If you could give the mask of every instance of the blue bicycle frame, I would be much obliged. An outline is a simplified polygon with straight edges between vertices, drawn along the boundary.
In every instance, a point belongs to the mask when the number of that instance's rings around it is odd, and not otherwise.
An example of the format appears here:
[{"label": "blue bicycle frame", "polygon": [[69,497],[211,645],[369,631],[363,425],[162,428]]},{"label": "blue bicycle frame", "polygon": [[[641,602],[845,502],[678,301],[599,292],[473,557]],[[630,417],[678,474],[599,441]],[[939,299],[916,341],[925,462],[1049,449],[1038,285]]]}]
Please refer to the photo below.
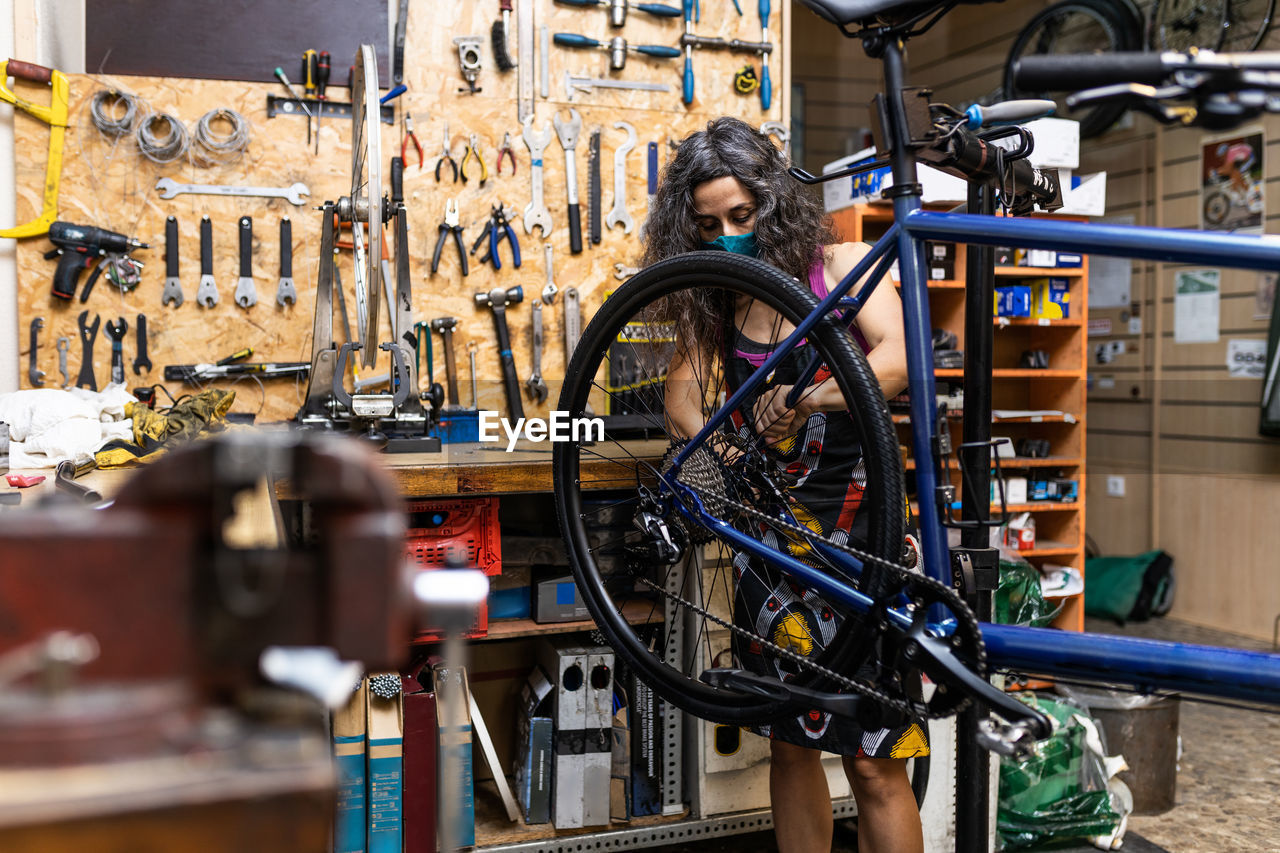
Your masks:
[{"label": "blue bicycle frame", "polygon": [[[826,316],[835,311],[855,312],[895,258],[898,262],[904,314],[914,459],[934,460],[933,440],[938,430],[931,334],[923,240],[941,240],[982,245],[1040,248],[1179,263],[1206,264],[1280,272],[1280,247],[1258,238],[1207,232],[930,212],[923,211],[919,193],[907,191],[893,198],[895,224],[727,401],[675,458],[677,467],[723,425],[729,415],[754,394],[785,356]],[[993,666],[1062,677],[1123,683],[1142,690],[1169,690],[1280,704],[1280,655],[1081,633],[982,623],[988,660]],[[666,483],[682,497],[675,503],[734,547],[782,569],[824,595],[865,613],[873,602],[850,584],[757,542],[706,512],[695,493],[670,477]],[[920,464],[915,470],[924,571],[933,578],[949,585],[951,578],[949,553],[936,494],[937,464]],[[913,187],[916,177],[914,156],[907,152],[894,156],[894,186]],[[863,566],[854,556],[826,547],[823,555],[844,574],[857,578]],[[929,631],[940,636],[953,632],[952,621],[936,620]],[[891,609],[889,619],[905,629],[911,622],[907,614]],[[876,273],[852,300],[850,290],[874,268]],[[894,86],[894,64],[886,60],[886,83]]]}]

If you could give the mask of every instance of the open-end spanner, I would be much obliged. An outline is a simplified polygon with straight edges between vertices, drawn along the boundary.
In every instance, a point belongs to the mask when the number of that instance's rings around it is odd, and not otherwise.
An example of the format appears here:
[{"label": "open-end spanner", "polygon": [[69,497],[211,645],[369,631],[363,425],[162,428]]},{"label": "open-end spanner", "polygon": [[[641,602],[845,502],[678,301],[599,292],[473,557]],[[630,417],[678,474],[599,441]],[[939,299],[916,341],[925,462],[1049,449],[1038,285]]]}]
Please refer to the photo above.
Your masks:
[{"label": "open-end spanner", "polygon": [[198,304],[206,308],[211,308],[218,303],[219,297],[213,273],[213,251],[212,224],[209,216],[204,216],[201,221],[200,228],[201,258],[201,275],[196,298]]},{"label": "open-end spanner", "polygon": [[44,385],[45,371],[38,369],[38,338],[39,332],[44,326],[44,319],[36,316],[30,323],[30,343],[28,377],[32,387],[40,387]]},{"label": "open-end spanner", "polygon": [[168,216],[166,222],[166,247],[165,251],[166,275],[162,293],[162,306],[173,304],[175,308],[180,307],[184,300],[184,296],[181,286],[179,275],[179,232],[177,219],[173,216]]},{"label": "open-end spanner", "polygon": [[535,404],[540,405],[545,401],[548,395],[547,386],[541,374],[541,369],[543,341],[542,301],[536,298],[532,303],[532,372],[525,384],[526,388]]},{"label": "open-end spanner", "polygon": [[614,154],[614,201],[613,206],[606,219],[606,227],[611,230],[617,225],[622,224],[625,234],[630,234],[634,226],[633,220],[626,208],[626,156],[633,149],[638,138],[634,126],[624,121],[618,121],[613,124],[614,129],[625,130],[628,139],[616,148]]},{"label": "open-end spanner", "polygon": [[108,321],[105,327],[106,333],[111,342],[112,355],[111,360],[111,383],[123,383],[125,378],[123,358],[123,349],[122,344],[128,329],[128,322],[121,316],[115,323]]},{"label": "open-end spanner", "polygon": [[291,220],[286,216],[280,220],[279,230],[280,240],[280,273],[277,287],[276,298],[277,304],[281,306],[296,304],[297,296],[295,285],[292,276],[292,253]]},{"label": "open-end spanner", "polygon": [[637,274],[640,270],[638,267],[628,266],[620,262],[615,264],[615,269],[614,278],[620,281],[624,281]]},{"label": "open-end spanner", "polygon": [[298,182],[286,187],[267,187],[222,185],[179,184],[167,176],[157,181],[155,188],[161,199],[170,199],[180,194],[192,194],[278,198],[283,198],[296,206],[302,206],[310,193],[308,186],[304,183]]},{"label": "open-end spanner", "polygon": [[560,120],[558,112],[553,117],[554,128],[565,155],[567,197],[568,201],[568,214],[570,234],[570,251],[574,254],[582,253],[583,248],[576,168],[576,160],[574,152],[582,124],[581,116],[576,109],[570,108],[570,118],[566,123]]},{"label": "open-end spanner", "polygon": [[553,263],[553,252],[551,243],[545,243],[544,248],[546,282],[542,291],[542,299],[544,303],[549,305],[554,303],[554,299],[558,292],[558,288],[554,282]]},{"label": "open-end spanner", "polygon": [[145,314],[139,312],[136,316],[135,338],[136,350],[136,356],[132,363],[132,368],[135,375],[140,375],[143,368],[149,373],[153,367],[147,351],[147,319]]},{"label": "open-end spanner", "polygon": [[246,309],[256,304],[256,289],[253,278],[252,261],[252,246],[253,242],[252,223],[252,218],[248,216],[243,216],[238,220],[239,236],[239,260],[240,274],[234,292],[234,301],[240,307]]},{"label": "open-end spanner", "polygon": [[71,380],[68,365],[69,337],[58,337],[56,345],[59,357],[59,368],[63,378],[62,388],[64,389],[70,386]]},{"label": "open-end spanner", "polygon": [[78,316],[78,330],[82,345],[82,361],[79,375],[76,382],[76,386],[96,391],[97,387],[93,364],[93,349],[101,322],[100,315],[96,315],[92,325],[85,323],[89,312],[85,310]]},{"label": "open-end spanner", "polygon": [[543,240],[553,231],[553,221],[544,199],[543,153],[552,140],[552,128],[546,125],[540,134],[533,131],[533,116],[528,116],[523,120],[522,138],[530,153],[531,201],[524,210],[523,217],[524,227],[527,234],[531,234],[534,227],[540,227]]}]

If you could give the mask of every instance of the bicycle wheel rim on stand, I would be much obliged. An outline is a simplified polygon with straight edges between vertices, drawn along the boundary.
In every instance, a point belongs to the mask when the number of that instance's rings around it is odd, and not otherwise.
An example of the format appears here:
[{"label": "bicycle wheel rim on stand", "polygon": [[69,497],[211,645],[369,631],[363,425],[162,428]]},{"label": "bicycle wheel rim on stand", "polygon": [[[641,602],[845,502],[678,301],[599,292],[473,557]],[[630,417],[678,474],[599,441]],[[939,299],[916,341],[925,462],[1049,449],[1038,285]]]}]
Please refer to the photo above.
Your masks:
[{"label": "bicycle wheel rim on stand", "polygon": [[[631,582],[626,576],[609,576],[594,552],[585,514],[593,490],[581,488],[582,479],[599,479],[599,459],[613,442],[607,440],[600,448],[573,442],[554,445],[557,511],[569,551],[570,563],[581,594],[598,625],[615,650],[666,700],[698,716],[727,723],[752,724],[775,718],[784,707],[774,700],[711,687],[697,680],[701,671],[715,655],[711,635],[725,631],[695,611],[681,607],[685,621],[701,620],[702,624],[684,627],[688,648],[683,659],[670,665],[648,647],[649,635],[643,626],[633,627],[620,614],[626,603],[615,587]],[[759,261],[716,251],[687,254],[647,269],[610,296],[586,330],[568,368],[559,408],[574,417],[582,415],[590,396],[597,412],[603,396],[620,396],[605,389],[597,378],[601,368],[610,369],[607,349],[625,329],[635,329],[639,312],[664,296],[692,288],[724,288],[764,301],[794,324],[816,305],[816,299],[798,282]],[[865,439],[864,454],[869,487],[866,513],[871,513],[867,549],[887,560],[900,558],[904,521],[897,439],[873,374],[847,332],[827,319],[810,336],[828,360],[846,400],[860,401],[864,410],[856,416],[860,431],[879,430],[879,439]],[[867,655],[856,620],[847,619],[817,661],[843,668]],[[716,587],[726,579],[696,573],[701,591],[709,590],[714,600],[706,609],[732,621],[733,598],[726,586]],[[824,677],[803,672],[796,682],[821,687]],[[639,499],[622,494],[618,504],[629,508],[639,506]],[[646,470],[650,482],[658,480],[656,466]],[[596,465],[583,476],[583,461]],[[868,583],[875,585],[874,572],[867,574]],[[731,572],[728,559],[720,572]]]}]

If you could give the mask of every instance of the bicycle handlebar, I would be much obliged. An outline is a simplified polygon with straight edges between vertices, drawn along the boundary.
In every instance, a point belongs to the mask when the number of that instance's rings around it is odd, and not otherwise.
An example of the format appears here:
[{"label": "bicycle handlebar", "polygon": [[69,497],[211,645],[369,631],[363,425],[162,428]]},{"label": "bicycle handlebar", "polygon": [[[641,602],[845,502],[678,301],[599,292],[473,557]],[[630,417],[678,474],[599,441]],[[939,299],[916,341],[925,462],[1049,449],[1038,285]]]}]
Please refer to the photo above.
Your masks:
[{"label": "bicycle handlebar", "polygon": [[1129,83],[1133,82],[1157,85],[1165,80],[1174,69],[1165,59],[1166,56],[1183,56],[1178,54],[1132,53],[1112,53],[1080,55],[1041,55],[1021,57],[1013,65],[1014,84],[1017,89],[1028,92],[1071,91],[1096,87],[1120,82]]}]

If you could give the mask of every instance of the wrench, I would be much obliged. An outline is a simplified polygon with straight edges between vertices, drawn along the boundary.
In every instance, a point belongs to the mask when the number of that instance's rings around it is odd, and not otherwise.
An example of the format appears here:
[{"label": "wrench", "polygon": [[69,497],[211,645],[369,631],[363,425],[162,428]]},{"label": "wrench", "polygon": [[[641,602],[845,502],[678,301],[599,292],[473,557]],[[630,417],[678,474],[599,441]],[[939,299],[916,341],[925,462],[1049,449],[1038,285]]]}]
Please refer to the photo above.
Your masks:
[{"label": "wrench", "polygon": [[553,304],[558,289],[554,281],[552,258],[553,252],[551,243],[548,243],[544,245],[546,280],[542,293],[542,299],[545,304]]},{"label": "wrench", "polygon": [[234,293],[234,301],[242,308],[246,309],[256,304],[256,289],[252,275],[252,245],[253,241],[252,218],[248,216],[242,216],[239,220],[239,251],[240,275]]},{"label": "wrench", "polygon": [[[578,289],[570,287],[564,290],[564,312],[563,316],[566,372],[568,371],[573,355],[581,336],[580,296]],[[595,416],[589,401],[584,408],[584,414],[588,416]]]},{"label": "wrench", "polygon": [[77,381],[77,387],[83,387],[96,391],[97,387],[93,364],[93,348],[98,332],[101,321],[100,315],[96,315],[91,326],[86,323],[88,313],[87,309],[78,316],[78,331],[83,345],[81,369]]},{"label": "wrench", "polygon": [[71,384],[71,378],[69,372],[68,365],[69,337],[58,337],[56,346],[59,356],[59,368],[63,378],[62,388],[65,389]]},{"label": "wrench", "polygon": [[297,296],[295,285],[292,276],[292,254],[291,221],[287,215],[280,220],[279,230],[280,238],[280,273],[277,288],[276,300],[278,305],[283,306],[296,304]]},{"label": "wrench", "polygon": [[540,227],[543,240],[552,232],[553,221],[544,200],[543,179],[543,153],[552,139],[552,129],[546,126],[541,133],[533,133],[533,116],[526,116],[522,123],[522,138],[530,154],[531,170],[532,201],[524,208],[523,220],[526,233],[531,234],[534,227]]},{"label": "wrench", "polygon": [[166,222],[166,249],[165,253],[166,275],[162,295],[162,307],[171,303],[176,307],[180,307],[184,299],[179,277],[179,243],[178,222],[175,216],[168,216]]},{"label": "wrench", "polygon": [[632,125],[624,121],[614,122],[613,128],[626,131],[627,140],[616,149],[614,155],[614,204],[606,219],[606,225],[610,230],[620,223],[624,228],[624,234],[630,234],[634,226],[633,220],[626,208],[626,156],[635,146],[637,139],[636,131]]},{"label": "wrench", "polygon": [[303,205],[310,192],[306,183],[298,182],[286,187],[265,187],[222,185],[180,184],[167,176],[157,181],[155,188],[162,199],[170,199],[180,194],[190,194],[284,198],[297,207]]},{"label": "wrench", "polygon": [[123,352],[122,343],[128,329],[128,322],[121,316],[115,323],[108,321],[105,327],[106,333],[111,342],[112,355],[111,360],[111,383],[123,383],[125,378],[123,359]]},{"label": "wrench", "polygon": [[200,230],[201,252],[201,276],[196,298],[198,304],[209,309],[218,303],[219,297],[213,274],[213,258],[212,223],[208,216],[204,216],[201,221]]},{"label": "wrench", "polygon": [[641,268],[631,266],[627,266],[619,262],[614,264],[615,268],[614,278],[620,281],[624,281],[637,274]]},{"label": "wrench", "polygon": [[766,121],[760,127],[760,132],[768,136],[776,136],[781,143],[784,156],[788,159],[790,158],[790,133],[788,128],[782,122],[774,121]]},{"label": "wrench", "polygon": [[135,375],[140,375],[144,367],[149,374],[152,368],[152,364],[147,353],[147,319],[145,314],[139,312],[136,316],[135,338],[136,348],[136,356],[132,363],[132,368]]},{"label": "wrench", "polygon": [[556,133],[565,155],[569,226],[570,232],[570,250],[574,255],[583,251],[575,156],[574,151],[582,123],[581,117],[576,109],[570,108],[570,119],[566,122],[561,122],[558,111],[552,118]]},{"label": "wrench", "polygon": [[535,404],[540,405],[545,401],[548,395],[547,386],[541,374],[543,338],[542,303],[539,299],[535,299],[532,304],[532,355],[533,369],[531,375],[525,384],[528,391]]},{"label": "wrench", "polygon": [[44,385],[45,372],[39,369],[37,353],[38,349],[38,333],[44,326],[44,319],[36,316],[30,323],[30,343],[28,377],[31,385],[36,388]]}]

